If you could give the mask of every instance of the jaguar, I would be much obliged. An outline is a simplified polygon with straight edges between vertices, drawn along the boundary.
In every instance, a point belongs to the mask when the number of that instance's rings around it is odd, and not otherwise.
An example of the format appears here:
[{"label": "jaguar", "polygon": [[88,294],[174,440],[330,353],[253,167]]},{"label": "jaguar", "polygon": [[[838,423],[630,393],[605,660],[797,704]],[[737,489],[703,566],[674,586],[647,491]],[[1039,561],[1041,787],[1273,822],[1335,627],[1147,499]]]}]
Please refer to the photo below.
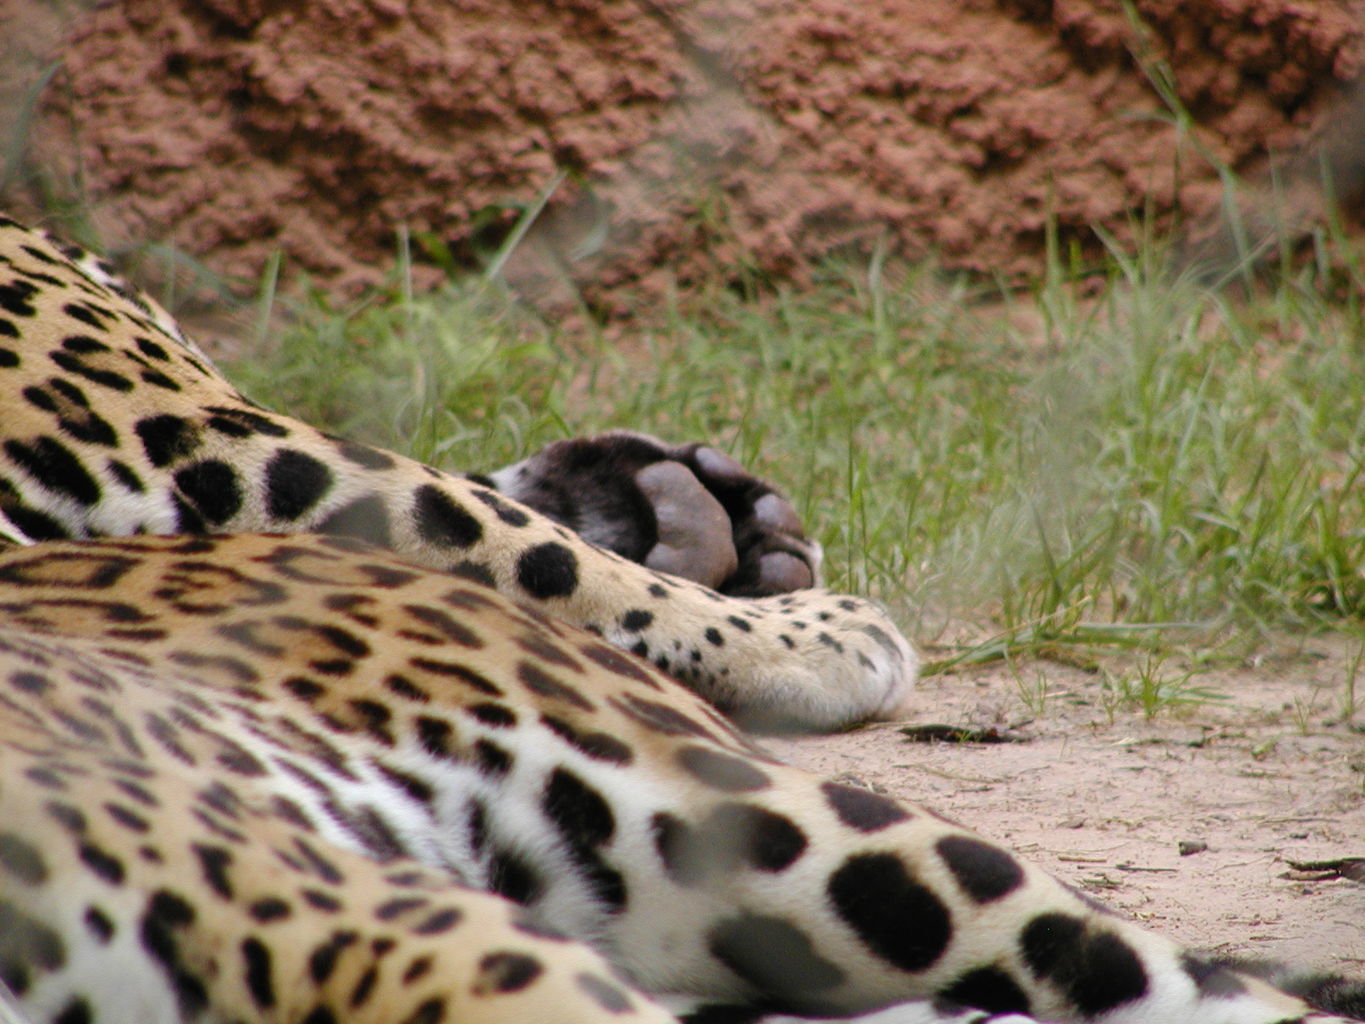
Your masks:
[{"label": "jaguar", "polygon": [[1087,1020],[1129,1024],[1336,1024],[1365,1015],[1365,989],[1339,978],[1274,972],[1204,956],[1139,928],[941,813],[791,767],[764,753],[754,729],[829,729],[896,713],[917,674],[916,652],[872,602],[819,589],[820,553],[784,497],[715,448],[622,432],[558,443],[505,470],[460,476],[324,433],[248,401],[160,308],[91,254],[5,219],[0,225],[0,1010],[27,1024],[109,1022],[526,1022],[691,1021],[695,1024],[850,1019],[866,1024],[968,1024]]}]

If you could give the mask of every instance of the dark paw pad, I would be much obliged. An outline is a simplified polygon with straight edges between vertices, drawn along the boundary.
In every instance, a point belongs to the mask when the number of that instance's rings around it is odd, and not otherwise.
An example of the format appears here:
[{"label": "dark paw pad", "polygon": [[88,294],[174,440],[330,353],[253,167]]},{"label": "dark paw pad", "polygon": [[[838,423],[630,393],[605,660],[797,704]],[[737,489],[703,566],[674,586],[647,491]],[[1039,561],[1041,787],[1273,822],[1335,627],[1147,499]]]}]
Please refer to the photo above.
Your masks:
[{"label": "dark paw pad", "polygon": [[499,490],[573,529],[587,540],[657,570],[689,578],[731,595],[758,596],[812,587],[818,583],[820,548],[806,537],[794,508],[776,489],[749,474],[737,461],[715,448],[698,444],[671,446],[641,433],[613,432],[590,438],[555,442],[530,458],[490,475]]}]

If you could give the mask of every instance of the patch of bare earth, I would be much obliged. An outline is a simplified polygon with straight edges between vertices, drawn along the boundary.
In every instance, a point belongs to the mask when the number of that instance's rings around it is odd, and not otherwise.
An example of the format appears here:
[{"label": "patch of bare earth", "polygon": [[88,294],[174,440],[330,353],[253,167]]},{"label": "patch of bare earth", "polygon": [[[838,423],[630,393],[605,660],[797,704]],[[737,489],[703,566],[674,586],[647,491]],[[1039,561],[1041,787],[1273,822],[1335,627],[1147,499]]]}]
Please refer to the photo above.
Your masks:
[{"label": "patch of bare earth", "polygon": [[[1326,132],[1333,103],[1359,72],[1364,0],[1134,0],[1142,25],[1129,21],[1119,0],[548,0],[512,5],[485,0],[334,0],[301,6],[232,0],[129,0],[97,7],[26,65],[34,74],[59,60],[29,138],[38,162],[84,183],[107,241],[163,239],[225,272],[254,280],[272,252],[340,288],[376,281],[393,262],[398,229],[435,236],[465,263],[506,234],[521,203],[547,193],[550,203],[507,272],[529,295],[552,304],[576,289],[602,310],[624,312],[671,284],[750,268],[798,282],[819,255],[844,246],[866,252],[878,247],[988,274],[1028,275],[1040,269],[1047,223],[1095,253],[1098,227],[1124,240],[1140,222],[1159,232],[1219,205],[1219,165],[1250,176]],[[1153,82],[1166,82],[1190,119],[1182,125]],[[27,42],[22,3],[0,21]]]},{"label": "patch of bare earth", "polygon": [[[1097,674],[1044,661],[1024,666],[1017,675],[1000,668],[934,677],[921,683],[905,712],[908,722],[1012,730],[1022,743],[912,743],[899,731],[905,723],[882,724],[838,735],[771,740],[767,745],[781,756],[812,771],[849,778],[902,798],[918,801],[1022,852],[1047,870],[1146,926],[1197,947],[1230,954],[1263,956],[1359,975],[1365,970],[1365,883],[1292,869],[1292,863],[1365,856],[1365,734],[1365,706],[1356,712],[1354,729],[1341,716],[1353,651],[1333,639],[1310,639],[1301,647],[1256,665],[1199,675],[1186,685],[1221,692],[1228,699],[1167,708],[1151,719],[1130,708],[1107,714],[1105,690]],[[1181,855],[1180,843],[1207,844],[1201,852]],[[1040,709],[1035,699],[1042,684],[1049,693]]]}]

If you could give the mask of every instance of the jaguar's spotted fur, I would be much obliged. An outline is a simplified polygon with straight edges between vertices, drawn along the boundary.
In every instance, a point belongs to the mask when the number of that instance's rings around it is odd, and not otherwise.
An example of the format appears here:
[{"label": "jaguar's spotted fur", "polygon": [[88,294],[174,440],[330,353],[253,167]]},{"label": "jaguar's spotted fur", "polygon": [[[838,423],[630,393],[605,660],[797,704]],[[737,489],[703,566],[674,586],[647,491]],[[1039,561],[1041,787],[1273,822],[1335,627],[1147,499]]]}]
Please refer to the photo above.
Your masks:
[{"label": "jaguar's spotted fur", "polygon": [[[98,266],[10,223],[0,230],[0,505],[13,546],[0,555],[0,979],[28,1021],[437,1022],[671,1020],[658,998],[704,1022],[860,1014],[865,1023],[1088,1018],[1148,1024],[1258,1024],[1331,1019],[1256,979],[1201,959],[1100,909],[995,845],[931,812],[775,764],[673,675],[710,700],[758,716],[829,725],[888,709],[914,670],[911,650],[866,603],[814,591],[751,599],[727,597],[599,551],[490,488],[331,438],[252,406],[223,382],[155,307],[121,292]],[[815,557],[768,491],[713,454],[618,437],[606,447],[647,453],[608,484],[654,510],[640,557],[735,536],[736,554],[709,560],[705,578],[761,592],[804,580]],[[493,477],[492,484],[563,479],[564,452]],[[693,535],[678,510],[699,503],[714,522]],[[135,537],[133,532],[199,534],[206,528],[242,536]]]}]

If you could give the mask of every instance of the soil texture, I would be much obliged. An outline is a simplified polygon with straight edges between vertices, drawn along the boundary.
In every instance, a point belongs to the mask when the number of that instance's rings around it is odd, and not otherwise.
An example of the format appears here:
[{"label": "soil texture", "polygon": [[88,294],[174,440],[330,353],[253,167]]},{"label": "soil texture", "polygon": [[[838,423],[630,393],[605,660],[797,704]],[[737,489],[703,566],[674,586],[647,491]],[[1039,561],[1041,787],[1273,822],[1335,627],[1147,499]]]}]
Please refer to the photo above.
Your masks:
[{"label": "soil texture", "polygon": [[[421,276],[488,259],[529,204],[548,201],[505,269],[526,294],[551,307],[571,300],[615,314],[704,275],[801,281],[816,256],[838,249],[900,253],[992,275],[1025,276],[1039,271],[1048,224],[1092,254],[1101,246],[1095,228],[1127,243],[1140,223],[1156,233],[1210,215],[1221,202],[1220,168],[1254,177],[1322,140],[1353,162],[1357,121],[1333,121],[1332,110],[1359,70],[1365,0],[1135,0],[1132,19],[1118,0],[662,0],[335,0],[302,6],[253,0],[127,0],[89,10],[24,0],[0,10],[9,70],[0,74],[0,106],[47,175],[83,190],[106,243],[164,240],[231,277],[255,281],[271,254],[342,291],[377,281],[393,266],[400,231],[409,233]],[[34,120],[21,116],[33,94],[40,98]],[[1297,172],[1313,178],[1317,165],[1300,157]]]}]

